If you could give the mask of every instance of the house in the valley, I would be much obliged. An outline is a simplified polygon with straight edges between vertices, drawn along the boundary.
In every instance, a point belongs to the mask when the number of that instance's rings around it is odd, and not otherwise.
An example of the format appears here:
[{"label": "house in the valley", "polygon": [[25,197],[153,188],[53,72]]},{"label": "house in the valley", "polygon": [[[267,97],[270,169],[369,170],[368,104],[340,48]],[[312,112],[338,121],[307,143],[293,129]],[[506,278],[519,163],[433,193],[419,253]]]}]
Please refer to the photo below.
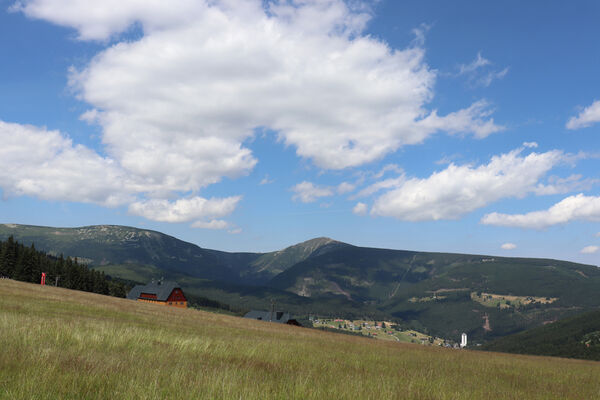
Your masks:
[{"label": "house in the valley", "polygon": [[463,348],[467,346],[467,335],[466,333],[462,333],[461,338],[460,348]]},{"label": "house in the valley", "polygon": [[159,280],[158,282],[153,281],[146,285],[135,285],[127,295],[127,298],[134,300],[148,302],[156,304],[183,308],[187,308],[187,300],[181,288],[176,282]]},{"label": "house in the valley", "polygon": [[244,318],[246,318],[265,321],[291,325],[300,326],[296,319],[293,319],[290,314],[285,312],[279,311],[261,311],[253,310],[244,315]]}]

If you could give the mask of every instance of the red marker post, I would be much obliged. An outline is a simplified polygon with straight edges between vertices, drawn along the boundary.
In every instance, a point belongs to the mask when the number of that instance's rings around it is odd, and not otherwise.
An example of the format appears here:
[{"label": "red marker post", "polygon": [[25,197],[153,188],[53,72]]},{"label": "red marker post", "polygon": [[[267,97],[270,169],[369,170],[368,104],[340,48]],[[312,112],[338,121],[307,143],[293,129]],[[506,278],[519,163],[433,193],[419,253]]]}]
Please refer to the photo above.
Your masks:
[{"label": "red marker post", "polygon": [[46,273],[44,272],[42,272],[41,281],[41,285],[45,285]]}]

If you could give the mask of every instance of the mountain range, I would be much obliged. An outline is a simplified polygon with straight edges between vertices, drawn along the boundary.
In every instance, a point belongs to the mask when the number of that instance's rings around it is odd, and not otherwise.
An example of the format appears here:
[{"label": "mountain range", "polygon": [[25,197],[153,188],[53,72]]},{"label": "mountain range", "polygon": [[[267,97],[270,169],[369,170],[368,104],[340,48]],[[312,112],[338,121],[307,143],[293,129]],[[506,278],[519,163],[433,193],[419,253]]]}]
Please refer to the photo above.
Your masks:
[{"label": "mountain range", "polygon": [[483,342],[600,307],[600,270],[594,266],[549,259],[514,258],[479,255],[421,252],[359,247],[326,238],[316,238],[274,252],[262,253],[234,253],[202,248],[156,231],[119,226],[106,225],[75,228],[58,228],[5,224],[0,226],[0,240],[10,236],[27,245],[34,243],[36,248],[52,254],[72,257],[112,276],[140,283],[159,278],[176,279],[187,293],[215,300],[241,309],[258,308],[266,309],[273,300],[281,307],[302,317],[311,314],[346,317],[368,316],[375,319],[397,321],[407,328],[417,329],[446,338],[455,338],[465,331],[474,342]]}]

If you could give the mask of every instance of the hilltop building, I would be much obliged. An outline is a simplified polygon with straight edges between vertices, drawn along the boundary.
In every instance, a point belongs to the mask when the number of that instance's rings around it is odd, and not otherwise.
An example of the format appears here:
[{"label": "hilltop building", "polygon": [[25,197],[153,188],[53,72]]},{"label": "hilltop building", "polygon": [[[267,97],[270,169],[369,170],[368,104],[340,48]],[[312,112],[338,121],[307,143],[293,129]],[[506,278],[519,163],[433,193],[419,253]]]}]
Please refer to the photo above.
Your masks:
[{"label": "hilltop building", "polygon": [[146,285],[136,285],[127,295],[128,299],[182,308],[187,308],[187,300],[182,290],[176,282],[166,281],[162,281],[155,282],[153,281]]},{"label": "hilltop building", "polygon": [[296,319],[291,318],[291,314],[280,311],[261,311],[253,310],[244,315],[244,318],[246,318],[265,321],[291,325],[300,326]]}]

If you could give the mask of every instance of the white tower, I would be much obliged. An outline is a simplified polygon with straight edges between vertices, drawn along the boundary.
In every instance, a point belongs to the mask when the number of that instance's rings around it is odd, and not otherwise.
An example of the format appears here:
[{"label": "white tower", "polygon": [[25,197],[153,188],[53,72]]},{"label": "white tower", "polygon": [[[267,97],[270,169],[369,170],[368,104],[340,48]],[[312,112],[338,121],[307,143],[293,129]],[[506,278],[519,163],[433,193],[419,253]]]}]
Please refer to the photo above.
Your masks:
[{"label": "white tower", "polygon": [[460,347],[463,348],[467,346],[467,334],[462,332],[461,339]]}]

